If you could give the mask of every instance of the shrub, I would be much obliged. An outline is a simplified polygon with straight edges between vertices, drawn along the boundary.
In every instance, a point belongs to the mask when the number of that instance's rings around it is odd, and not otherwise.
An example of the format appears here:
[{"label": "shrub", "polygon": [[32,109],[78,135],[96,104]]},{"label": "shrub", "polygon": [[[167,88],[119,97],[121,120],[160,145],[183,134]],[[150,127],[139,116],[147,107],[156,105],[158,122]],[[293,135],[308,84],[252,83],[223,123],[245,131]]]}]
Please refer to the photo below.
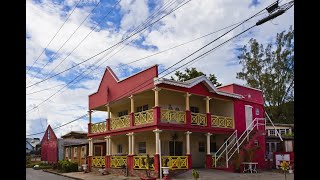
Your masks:
[{"label": "shrub", "polygon": [[78,163],[74,162],[71,162],[67,160],[62,160],[58,162],[58,166],[57,167],[60,172],[65,172],[63,173],[70,172],[77,172],[78,170]]}]

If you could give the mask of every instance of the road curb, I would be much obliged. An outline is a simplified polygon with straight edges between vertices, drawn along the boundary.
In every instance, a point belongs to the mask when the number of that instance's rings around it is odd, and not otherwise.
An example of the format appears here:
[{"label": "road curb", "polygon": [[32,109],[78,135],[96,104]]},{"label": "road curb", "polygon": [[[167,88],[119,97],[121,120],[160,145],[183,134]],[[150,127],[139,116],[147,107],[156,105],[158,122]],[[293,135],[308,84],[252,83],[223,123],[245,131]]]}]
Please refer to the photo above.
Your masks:
[{"label": "road curb", "polygon": [[41,170],[44,172],[50,173],[58,175],[65,177],[71,178],[77,180],[83,180],[85,179],[73,177],[69,176],[59,173],[51,171],[45,170]]}]

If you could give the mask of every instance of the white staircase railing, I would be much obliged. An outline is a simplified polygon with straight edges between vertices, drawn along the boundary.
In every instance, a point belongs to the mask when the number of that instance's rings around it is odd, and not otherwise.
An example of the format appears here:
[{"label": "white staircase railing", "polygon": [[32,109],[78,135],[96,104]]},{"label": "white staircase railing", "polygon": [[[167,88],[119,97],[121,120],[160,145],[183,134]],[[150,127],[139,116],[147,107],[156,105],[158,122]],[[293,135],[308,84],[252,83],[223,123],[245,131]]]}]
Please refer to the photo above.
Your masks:
[{"label": "white staircase railing", "polygon": [[[256,126],[258,130],[259,128],[259,126],[264,126],[264,129],[266,124],[265,118],[255,118],[247,128],[241,135],[238,139],[237,132],[237,130],[232,134],[230,136],[218,150],[215,154],[215,159],[214,164],[215,162],[215,167],[217,167],[217,162],[219,159],[223,154],[225,151],[226,161],[226,167],[228,168],[229,161],[237,150],[238,153],[240,153],[239,148],[243,143],[245,140],[246,138],[249,142],[249,134]],[[234,149],[232,149],[236,146],[238,146]],[[228,144],[228,140],[230,140],[230,141]],[[263,123],[260,122],[263,121]],[[218,157],[217,155],[218,153]]]},{"label": "white staircase railing", "polygon": [[[217,166],[216,163],[221,156],[222,156],[225,151],[227,155],[228,147],[230,145],[236,144],[233,142],[237,142],[237,130],[235,130],[229,137],[221,146],[216,152],[214,155],[215,159],[214,157],[215,168]],[[229,144],[228,142],[229,140]]]},{"label": "white staircase railing", "polygon": [[[239,139],[239,142],[237,142],[238,146],[238,148],[243,144],[245,140],[249,141],[249,137],[250,133],[256,126],[259,131],[259,126],[264,126],[265,128],[265,118],[255,118],[247,128],[238,139]],[[228,155],[227,162],[229,162],[229,161],[232,157],[236,151],[238,149],[236,149],[231,152],[230,150],[230,155]],[[235,146],[234,145],[229,149],[233,150],[231,149]],[[227,166],[228,168],[228,163]],[[238,152],[239,154],[239,151]]]},{"label": "white staircase railing", "polygon": [[265,112],[266,116],[273,127],[275,131],[275,134],[278,135],[278,136],[282,142],[283,140],[280,133],[279,134],[278,128],[277,130],[273,123],[271,119],[267,113],[268,112]]}]

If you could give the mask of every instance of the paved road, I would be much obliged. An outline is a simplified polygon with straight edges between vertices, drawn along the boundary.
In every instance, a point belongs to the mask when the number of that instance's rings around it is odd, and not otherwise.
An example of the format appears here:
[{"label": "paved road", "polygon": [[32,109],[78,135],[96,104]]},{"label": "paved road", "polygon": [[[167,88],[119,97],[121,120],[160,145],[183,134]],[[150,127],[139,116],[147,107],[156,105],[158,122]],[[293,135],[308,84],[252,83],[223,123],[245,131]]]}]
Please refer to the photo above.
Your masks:
[{"label": "paved road", "polygon": [[34,170],[31,168],[26,168],[26,180],[73,180],[70,178],[65,177],[50,173],[44,172],[41,170]]},{"label": "paved road", "polygon": [[[266,171],[257,173],[251,173],[253,174],[247,173],[233,173],[219,170],[209,169],[200,169],[196,171],[198,171],[200,176],[199,180],[209,180],[213,179],[222,180],[283,180],[285,179],[284,174],[277,172],[270,172]],[[171,179],[174,180],[178,180],[182,179],[187,180],[192,180],[192,176],[191,171],[187,172],[179,175],[174,178]],[[294,174],[287,174],[287,180],[294,180]]]}]

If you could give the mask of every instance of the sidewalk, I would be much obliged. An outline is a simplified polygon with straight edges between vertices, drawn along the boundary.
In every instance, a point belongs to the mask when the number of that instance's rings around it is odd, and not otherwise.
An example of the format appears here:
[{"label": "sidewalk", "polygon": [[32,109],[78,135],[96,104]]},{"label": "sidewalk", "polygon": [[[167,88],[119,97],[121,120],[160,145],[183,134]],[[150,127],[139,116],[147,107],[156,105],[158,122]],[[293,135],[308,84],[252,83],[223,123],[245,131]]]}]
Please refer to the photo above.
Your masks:
[{"label": "sidewalk", "polygon": [[106,175],[100,175],[99,173],[93,172],[86,173],[80,172],[61,173],[58,173],[54,171],[50,170],[46,170],[45,172],[50,173],[52,173],[66,177],[67,177],[78,180],[107,180],[105,179],[112,180],[138,180],[141,178],[137,177],[128,177],[117,175],[110,175],[112,174]]}]

